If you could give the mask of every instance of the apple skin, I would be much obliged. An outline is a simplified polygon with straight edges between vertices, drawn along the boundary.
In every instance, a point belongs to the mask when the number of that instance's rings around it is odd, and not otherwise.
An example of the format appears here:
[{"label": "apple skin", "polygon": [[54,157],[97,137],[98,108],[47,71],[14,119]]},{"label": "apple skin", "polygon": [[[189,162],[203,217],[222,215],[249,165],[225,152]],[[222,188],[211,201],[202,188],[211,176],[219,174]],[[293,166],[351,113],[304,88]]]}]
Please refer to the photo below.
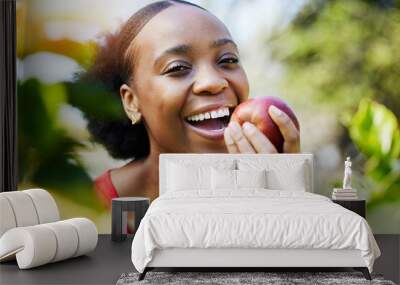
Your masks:
[{"label": "apple skin", "polygon": [[294,113],[284,100],[271,96],[266,96],[264,97],[259,97],[250,99],[238,105],[235,109],[231,117],[231,120],[235,120],[241,125],[247,121],[255,125],[261,132],[267,136],[267,137],[276,148],[279,153],[283,152],[284,139],[278,127],[269,115],[268,110],[271,105],[274,105],[289,116],[298,130],[300,130],[298,121]]}]

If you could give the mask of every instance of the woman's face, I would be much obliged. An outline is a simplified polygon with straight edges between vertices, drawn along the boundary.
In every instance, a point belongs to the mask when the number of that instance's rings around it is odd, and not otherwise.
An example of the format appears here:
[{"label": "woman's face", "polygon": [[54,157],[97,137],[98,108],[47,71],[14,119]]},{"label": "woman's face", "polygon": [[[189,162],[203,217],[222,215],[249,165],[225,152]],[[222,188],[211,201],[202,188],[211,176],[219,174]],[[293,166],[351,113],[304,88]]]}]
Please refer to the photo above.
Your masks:
[{"label": "woman's face", "polygon": [[229,121],[229,117],[235,106],[247,99],[249,90],[248,81],[240,62],[237,48],[224,24],[209,13],[198,8],[185,5],[174,5],[159,13],[148,22],[139,33],[133,42],[130,48],[134,57],[133,81],[130,85],[133,95],[137,97],[137,103],[148,132],[152,148],[157,147],[159,152],[191,152],[195,153],[226,152],[223,136],[223,132]]}]

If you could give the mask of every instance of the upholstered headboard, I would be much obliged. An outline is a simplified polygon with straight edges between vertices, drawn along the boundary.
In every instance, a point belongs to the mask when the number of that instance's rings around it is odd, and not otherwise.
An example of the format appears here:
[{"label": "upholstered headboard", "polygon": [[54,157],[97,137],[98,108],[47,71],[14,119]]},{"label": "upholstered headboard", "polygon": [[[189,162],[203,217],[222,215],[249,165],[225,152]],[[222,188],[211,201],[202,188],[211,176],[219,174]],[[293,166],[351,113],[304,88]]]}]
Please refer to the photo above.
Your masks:
[{"label": "upholstered headboard", "polygon": [[[306,188],[305,191],[309,192],[313,192],[313,154],[185,154],[187,153],[174,154],[168,153],[170,154],[161,154],[159,160],[159,195],[166,193],[167,189],[166,185],[168,172],[168,163],[173,162],[180,164],[188,164],[198,166],[212,166],[222,161],[232,161],[237,169],[241,165],[251,169],[259,165],[267,165],[267,168],[272,169],[278,169],[282,166],[290,166],[304,163],[305,171]],[[284,179],[285,173],[282,174],[280,179]]]}]

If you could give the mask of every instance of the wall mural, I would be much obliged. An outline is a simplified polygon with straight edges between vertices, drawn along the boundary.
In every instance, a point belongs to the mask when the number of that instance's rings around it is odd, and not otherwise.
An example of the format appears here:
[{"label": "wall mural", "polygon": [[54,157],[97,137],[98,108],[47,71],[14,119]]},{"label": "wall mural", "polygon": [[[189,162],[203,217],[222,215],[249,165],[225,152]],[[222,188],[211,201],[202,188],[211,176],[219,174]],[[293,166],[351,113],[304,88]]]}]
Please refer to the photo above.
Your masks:
[{"label": "wall mural", "polygon": [[[330,197],[334,188],[342,186],[345,157],[350,156],[352,163],[352,185],[367,202],[367,219],[375,233],[400,233],[400,140],[399,121],[400,107],[399,54],[396,50],[400,43],[400,4],[389,1],[289,1],[238,0],[220,1],[201,0],[191,1],[216,15],[219,28],[210,30],[198,23],[191,23],[191,27],[203,27],[195,33],[186,27],[184,16],[171,19],[163,14],[165,7],[156,5],[146,13],[130,17],[141,8],[156,1],[106,0],[17,0],[17,28],[19,189],[44,188],[54,195],[63,219],[82,215],[95,221],[100,233],[110,233],[110,200],[118,196],[145,196],[155,199],[158,194],[158,154],[165,152],[187,152],[196,153],[253,151],[312,152],[315,159],[315,192]],[[282,98],[294,113],[291,126],[279,127],[282,133],[301,134],[289,143],[269,144],[263,140],[247,141],[247,145],[237,143],[237,136],[246,131],[230,124],[228,135],[224,132],[235,106],[249,99],[255,99],[258,106],[269,103],[265,96]],[[269,117],[279,126],[279,113],[272,110]],[[252,122],[262,131],[268,122]],[[206,43],[217,38],[221,38],[211,49]],[[181,45],[188,42],[191,47]]]}]

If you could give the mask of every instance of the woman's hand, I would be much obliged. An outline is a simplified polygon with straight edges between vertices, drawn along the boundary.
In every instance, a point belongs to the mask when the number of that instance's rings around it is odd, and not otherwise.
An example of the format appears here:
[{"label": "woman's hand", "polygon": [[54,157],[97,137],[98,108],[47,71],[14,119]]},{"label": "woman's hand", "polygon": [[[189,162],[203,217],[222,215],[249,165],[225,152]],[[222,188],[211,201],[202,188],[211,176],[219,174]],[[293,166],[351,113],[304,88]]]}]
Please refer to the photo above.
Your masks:
[{"label": "woman's hand", "polygon": [[[224,135],[225,143],[229,153],[278,153],[275,147],[271,142],[257,127],[249,122],[245,122],[242,127],[235,121],[231,121],[225,130]],[[295,153],[300,152],[300,134],[292,121],[288,115],[276,107],[275,106],[271,106],[268,111],[270,116],[279,128],[284,139],[283,152],[286,153]]]}]

